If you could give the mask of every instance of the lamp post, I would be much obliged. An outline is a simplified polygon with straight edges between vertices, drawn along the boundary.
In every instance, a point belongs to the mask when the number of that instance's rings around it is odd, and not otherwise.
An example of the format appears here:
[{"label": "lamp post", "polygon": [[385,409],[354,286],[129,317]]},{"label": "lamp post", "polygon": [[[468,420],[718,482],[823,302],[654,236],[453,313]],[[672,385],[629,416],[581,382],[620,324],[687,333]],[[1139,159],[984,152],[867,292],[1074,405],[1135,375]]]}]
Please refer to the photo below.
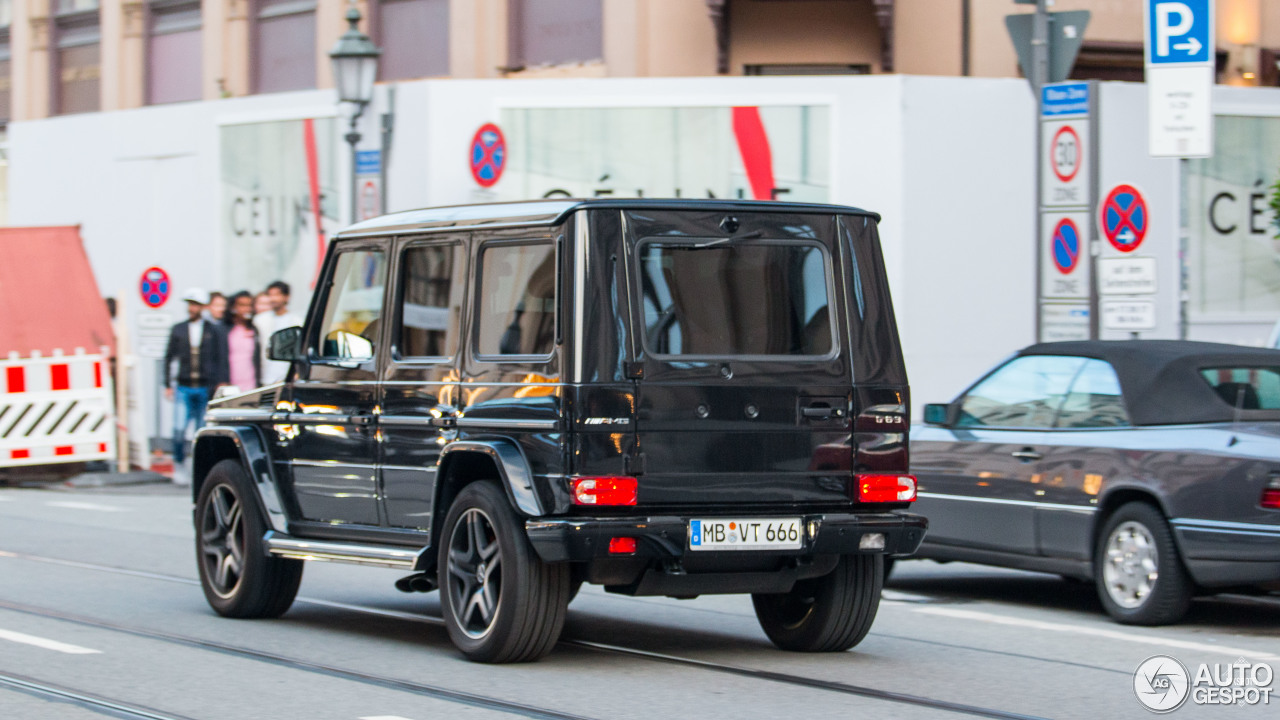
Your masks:
[{"label": "lamp post", "polygon": [[358,197],[357,178],[357,144],[362,136],[357,130],[357,123],[367,105],[371,102],[379,57],[382,51],[357,27],[362,15],[353,3],[345,15],[350,26],[330,51],[339,102],[353,103],[349,132],[344,136],[351,149],[351,223],[357,220]]}]

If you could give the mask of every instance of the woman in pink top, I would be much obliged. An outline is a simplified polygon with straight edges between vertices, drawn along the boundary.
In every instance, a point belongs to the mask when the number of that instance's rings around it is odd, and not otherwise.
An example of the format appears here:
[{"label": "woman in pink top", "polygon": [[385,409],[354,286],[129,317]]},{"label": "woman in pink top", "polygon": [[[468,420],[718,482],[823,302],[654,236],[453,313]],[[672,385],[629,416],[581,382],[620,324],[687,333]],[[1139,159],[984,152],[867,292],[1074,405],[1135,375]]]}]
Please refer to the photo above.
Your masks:
[{"label": "woman in pink top", "polygon": [[231,298],[229,318],[230,322],[227,333],[228,355],[230,374],[230,384],[238,387],[242,393],[260,386],[261,375],[258,333],[252,322],[254,310],[254,297],[245,290],[236,294]]}]

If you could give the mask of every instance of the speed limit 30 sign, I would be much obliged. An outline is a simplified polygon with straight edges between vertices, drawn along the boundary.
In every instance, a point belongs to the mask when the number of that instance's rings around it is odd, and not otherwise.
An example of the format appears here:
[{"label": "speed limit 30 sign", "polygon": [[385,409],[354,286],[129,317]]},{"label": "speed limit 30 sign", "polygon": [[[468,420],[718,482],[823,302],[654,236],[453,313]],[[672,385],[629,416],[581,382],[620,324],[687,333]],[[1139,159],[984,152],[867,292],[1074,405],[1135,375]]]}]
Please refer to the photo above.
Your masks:
[{"label": "speed limit 30 sign", "polygon": [[1088,125],[1087,117],[1067,120],[1049,121],[1044,123],[1042,155],[1042,205],[1046,207],[1077,207],[1089,204],[1087,159]]}]

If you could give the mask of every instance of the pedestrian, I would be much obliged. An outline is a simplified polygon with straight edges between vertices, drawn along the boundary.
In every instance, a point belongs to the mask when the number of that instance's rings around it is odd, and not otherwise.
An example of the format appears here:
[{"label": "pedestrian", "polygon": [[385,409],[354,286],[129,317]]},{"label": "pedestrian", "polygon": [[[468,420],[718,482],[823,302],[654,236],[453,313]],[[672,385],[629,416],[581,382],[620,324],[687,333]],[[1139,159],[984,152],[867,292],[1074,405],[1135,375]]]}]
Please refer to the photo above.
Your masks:
[{"label": "pedestrian", "polygon": [[254,315],[253,322],[258,331],[263,352],[261,370],[263,384],[273,384],[284,380],[289,368],[289,362],[271,360],[264,355],[269,345],[272,334],[285,328],[301,326],[303,322],[302,318],[289,310],[290,287],[285,281],[275,281],[268,286],[266,293],[271,303],[271,310]]},{"label": "pedestrian", "polygon": [[218,323],[225,323],[228,304],[226,296],[222,292],[215,291],[210,293],[210,300],[203,314],[206,319]]},{"label": "pedestrian", "polygon": [[[175,417],[173,435],[173,454],[176,474],[184,462],[187,426],[194,425],[197,430],[202,426],[207,404],[214,390],[219,386],[227,383],[229,374],[226,337],[220,323],[208,321],[202,315],[209,301],[208,292],[192,287],[182,298],[186,301],[189,320],[174,325],[169,337],[163,369],[163,380],[166,398],[175,402]],[[172,374],[172,365],[176,360],[177,366],[176,376]]]},{"label": "pedestrian", "polygon": [[253,311],[255,316],[261,313],[267,312],[271,310],[271,302],[269,297],[265,290],[258,293],[254,296],[254,300]]},{"label": "pedestrian", "polygon": [[227,340],[230,384],[242,392],[261,386],[261,353],[259,333],[253,323],[253,315],[254,297],[247,291],[241,291],[232,296],[229,301]]}]

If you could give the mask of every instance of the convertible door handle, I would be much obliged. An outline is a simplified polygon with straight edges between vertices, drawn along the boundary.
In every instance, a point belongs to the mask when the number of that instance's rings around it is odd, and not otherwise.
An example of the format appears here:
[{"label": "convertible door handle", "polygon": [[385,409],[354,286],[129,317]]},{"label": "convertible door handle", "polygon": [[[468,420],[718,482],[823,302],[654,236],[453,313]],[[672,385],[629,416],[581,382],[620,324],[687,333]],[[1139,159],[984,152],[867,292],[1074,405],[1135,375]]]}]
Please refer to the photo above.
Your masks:
[{"label": "convertible door handle", "polygon": [[1043,457],[1041,453],[1037,452],[1033,449],[1028,447],[1012,453],[1012,456],[1022,461],[1027,462],[1039,460]]}]

